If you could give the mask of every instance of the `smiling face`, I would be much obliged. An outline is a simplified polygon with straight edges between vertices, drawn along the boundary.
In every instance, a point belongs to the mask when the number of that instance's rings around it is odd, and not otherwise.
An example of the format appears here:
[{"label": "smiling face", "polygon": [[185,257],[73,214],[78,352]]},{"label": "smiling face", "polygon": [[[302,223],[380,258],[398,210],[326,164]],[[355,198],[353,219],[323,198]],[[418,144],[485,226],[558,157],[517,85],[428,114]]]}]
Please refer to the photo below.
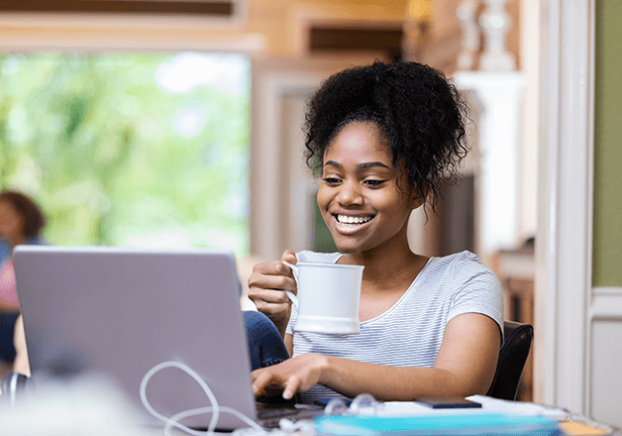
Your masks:
[{"label": "smiling face", "polygon": [[362,122],[354,121],[343,127],[330,143],[324,155],[322,178],[317,197],[318,204],[338,248],[342,253],[357,254],[368,253],[372,251],[407,247],[406,228],[411,211],[423,203],[422,199],[413,199],[408,188],[404,171],[400,177],[393,165],[392,156],[387,139],[382,134],[380,129],[372,122]]}]

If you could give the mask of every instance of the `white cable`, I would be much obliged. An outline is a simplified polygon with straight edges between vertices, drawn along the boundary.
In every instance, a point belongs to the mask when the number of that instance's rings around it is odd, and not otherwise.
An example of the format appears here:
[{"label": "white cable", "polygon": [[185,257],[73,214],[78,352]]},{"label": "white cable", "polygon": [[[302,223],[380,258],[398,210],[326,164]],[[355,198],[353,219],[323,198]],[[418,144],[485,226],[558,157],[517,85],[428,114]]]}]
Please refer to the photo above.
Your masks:
[{"label": "white cable", "polygon": [[364,409],[371,409],[374,415],[376,415],[381,404],[370,394],[363,393],[356,396],[348,409],[348,413],[355,415],[361,414]]},{"label": "white cable", "polygon": [[325,415],[340,415],[347,414],[348,410],[348,406],[343,398],[332,398],[327,404],[324,411]]},{"label": "white cable", "polygon": [[[313,423],[302,421],[295,423],[286,419],[281,419],[279,423],[280,429],[269,431],[264,429],[251,419],[237,410],[229,407],[219,406],[216,398],[207,384],[198,374],[185,364],[173,361],[168,361],[156,365],[147,372],[140,383],[140,397],[143,405],[150,414],[165,423],[164,432],[165,436],[171,436],[170,430],[174,427],[195,436],[213,435],[221,412],[232,414],[240,419],[252,428],[235,430],[234,435],[261,436],[265,435],[274,436],[282,436],[289,435],[300,430],[313,434]],[[180,412],[169,418],[156,411],[146,399],[146,388],[149,381],[157,372],[170,367],[178,368],[190,376],[198,383],[205,393],[212,406],[192,409]],[[349,409],[341,398],[332,399],[325,410],[325,414],[359,414],[363,408],[371,408],[377,413],[378,402],[370,394],[360,394],[353,401]],[[207,413],[213,413],[206,432],[198,431],[179,423],[181,419]]]},{"label": "white cable", "polygon": [[[150,414],[165,423],[164,432],[165,436],[171,436],[172,427],[175,427],[185,432],[195,436],[213,435],[221,412],[232,414],[237,417],[250,426],[248,434],[278,436],[265,430],[250,418],[237,410],[226,406],[219,406],[217,400],[208,385],[198,374],[185,364],[173,361],[167,361],[159,364],[150,369],[143,378],[140,385],[140,397],[143,405]],[[180,412],[169,418],[156,411],[151,405],[147,399],[146,394],[146,388],[149,381],[157,372],[169,367],[174,367],[183,371],[194,379],[201,387],[207,396],[212,406],[193,409]],[[207,432],[198,431],[190,428],[180,423],[179,421],[188,417],[207,413],[212,413],[212,417],[208,426]]]},{"label": "white cable", "polygon": [[[186,365],[175,361],[168,361],[156,365],[147,372],[141,381],[140,390],[140,397],[144,406],[150,414],[167,424],[167,428],[175,427],[190,434],[197,436],[212,435],[216,427],[220,412],[220,408],[217,401],[210,388],[198,374]],[[201,387],[206,394],[212,406],[213,410],[212,417],[208,426],[207,432],[200,432],[190,428],[176,421],[161,414],[154,409],[148,401],[146,397],[146,387],[151,377],[161,370],[170,367],[174,367],[183,371],[192,377]],[[168,432],[165,434],[168,436]]]}]

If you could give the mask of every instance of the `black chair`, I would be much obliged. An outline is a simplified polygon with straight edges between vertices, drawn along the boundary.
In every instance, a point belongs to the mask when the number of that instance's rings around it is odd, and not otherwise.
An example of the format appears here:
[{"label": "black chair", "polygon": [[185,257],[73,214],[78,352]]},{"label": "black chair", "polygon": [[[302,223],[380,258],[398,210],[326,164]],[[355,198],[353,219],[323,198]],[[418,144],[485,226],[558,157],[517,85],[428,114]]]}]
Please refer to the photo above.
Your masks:
[{"label": "black chair", "polygon": [[504,342],[501,348],[494,378],[487,395],[496,398],[515,401],[517,395],[520,382],[523,372],[530,350],[534,334],[533,326],[525,324],[509,321],[504,321]]}]

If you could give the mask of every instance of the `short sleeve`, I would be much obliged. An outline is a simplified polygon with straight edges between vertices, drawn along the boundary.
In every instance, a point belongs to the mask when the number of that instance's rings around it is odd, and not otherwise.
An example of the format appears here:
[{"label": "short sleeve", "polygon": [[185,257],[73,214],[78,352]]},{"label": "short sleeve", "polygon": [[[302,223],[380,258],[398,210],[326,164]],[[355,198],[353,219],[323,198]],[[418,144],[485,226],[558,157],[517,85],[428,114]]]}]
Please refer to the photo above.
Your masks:
[{"label": "short sleeve", "polygon": [[467,313],[478,313],[488,316],[498,324],[503,338],[504,305],[502,288],[498,279],[492,271],[483,265],[475,255],[466,251],[457,258],[453,268],[453,288],[452,301],[447,321],[459,315]]}]

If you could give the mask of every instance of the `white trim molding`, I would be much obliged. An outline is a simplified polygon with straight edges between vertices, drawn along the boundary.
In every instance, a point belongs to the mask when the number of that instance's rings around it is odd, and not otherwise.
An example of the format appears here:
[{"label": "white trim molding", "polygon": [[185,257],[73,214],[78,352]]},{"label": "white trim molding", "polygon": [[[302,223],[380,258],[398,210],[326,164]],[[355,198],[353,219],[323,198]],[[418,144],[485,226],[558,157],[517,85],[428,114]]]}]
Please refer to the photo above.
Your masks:
[{"label": "white trim molding", "polygon": [[618,287],[597,287],[592,290],[591,303],[588,308],[588,316],[590,320],[617,320],[622,321],[622,288]]},{"label": "white trim molding", "polygon": [[619,363],[622,358],[622,347],[619,339],[622,334],[622,287],[598,287],[592,289],[591,300],[588,309],[588,357],[586,373],[587,377],[587,388],[586,399],[587,415],[596,420],[618,426],[622,425],[621,405],[622,377],[619,370]]},{"label": "white trim molding", "polygon": [[592,275],[593,157],[593,116],[594,112],[593,91],[594,76],[595,0],[580,0],[569,2],[562,0],[547,0],[540,3],[541,25],[541,66],[542,100],[540,116],[539,215],[536,256],[537,268],[536,272],[535,327],[536,336],[535,351],[538,357],[535,363],[535,401],[567,408],[573,412],[586,414],[590,412],[588,390],[590,363],[587,353],[590,348],[590,327],[589,310]]},{"label": "white trim molding", "polygon": [[[251,213],[250,217],[251,253],[263,259],[270,260],[279,259],[284,248],[291,248],[287,245],[288,222],[284,212],[288,209],[283,203],[295,186],[289,186],[289,174],[284,174],[283,157],[291,154],[288,149],[295,144],[288,144],[286,132],[290,126],[284,125],[286,105],[285,98],[299,94],[310,95],[326,76],[310,73],[294,72],[282,70],[261,72],[254,68],[254,88],[252,101],[251,178]],[[303,162],[301,153],[299,161]]]}]

